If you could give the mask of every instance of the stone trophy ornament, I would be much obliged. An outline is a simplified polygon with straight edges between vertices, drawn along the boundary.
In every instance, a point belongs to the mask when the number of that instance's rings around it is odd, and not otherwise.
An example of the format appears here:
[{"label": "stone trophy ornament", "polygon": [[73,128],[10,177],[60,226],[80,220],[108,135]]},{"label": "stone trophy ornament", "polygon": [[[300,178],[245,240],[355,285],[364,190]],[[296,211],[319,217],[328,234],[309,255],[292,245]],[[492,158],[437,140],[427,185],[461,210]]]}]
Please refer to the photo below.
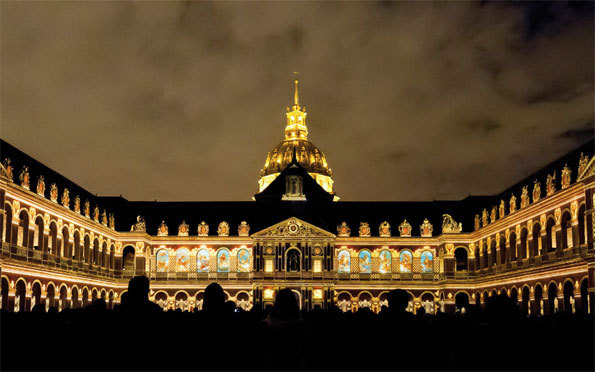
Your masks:
[{"label": "stone trophy ornament", "polygon": [[114,229],[115,229],[115,218],[113,213],[110,213],[108,219],[108,224],[109,228]]},{"label": "stone trophy ornament", "polygon": [[447,214],[443,214],[442,234],[443,233],[461,233],[462,229],[462,223],[457,223],[451,216]]},{"label": "stone trophy ornament", "polygon": [[406,219],[404,219],[404,220],[399,226],[399,233],[401,237],[411,237],[411,233],[412,229],[410,224],[408,223]]},{"label": "stone trophy ornament", "polygon": [[379,228],[379,236],[384,237],[390,237],[391,235],[391,229],[390,225],[387,221],[383,221],[385,222],[382,222]]},{"label": "stone trophy ornament", "polygon": [[45,197],[45,185],[44,176],[42,175],[40,175],[37,180],[37,184],[36,188],[37,194],[43,197]]},{"label": "stone trophy ornament", "polygon": [[532,194],[533,199],[533,203],[534,203],[540,200],[541,192],[541,184],[539,181],[535,180],[534,182],[534,186]]},{"label": "stone trophy ornament", "polygon": [[241,221],[240,225],[238,225],[238,235],[241,236],[249,236],[250,227],[249,224],[245,221]]},{"label": "stone trophy ornament", "polygon": [[497,216],[496,208],[497,207],[493,206],[490,213],[490,223],[492,223],[496,222]]},{"label": "stone trophy ornament", "polygon": [[430,237],[432,236],[433,228],[432,224],[430,224],[430,223],[427,218],[426,218],[420,226],[420,235],[423,237]]},{"label": "stone trophy ornament", "polygon": [[137,215],[137,222],[133,225],[131,226],[131,230],[129,231],[140,232],[146,232],[146,225],[145,221],[143,217],[139,215],[138,217]]},{"label": "stone trophy ornament", "polygon": [[30,180],[28,168],[27,166],[23,166],[23,167],[19,176],[19,178],[22,187],[28,190],[30,189]]},{"label": "stone trophy ornament", "polygon": [[529,195],[528,191],[528,187],[526,184],[524,187],[523,185],[521,196],[521,203],[520,207],[523,208],[527,207],[530,203]]},{"label": "stone trophy ornament", "polygon": [[80,213],[81,212],[80,205],[80,198],[77,194],[74,199],[74,202],[73,209],[76,213]]},{"label": "stone trophy ornament", "polygon": [[58,189],[56,184],[54,183],[52,183],[50,187],[50,200],[57,203],[58,199]]},{"label": "stone trophy ornament", "polygon": [[94,208],[93,215],[93,219],[95,222],[99,222],[99,218],[100,212],[98,207],[97,204]]},{"label": "stone trophy ornament", "polygon": [[350,235],[350,228],[344,220],[341,224],[342,225],[337,226],[337,235],[341,237],[349,237]]},{"label": "stone trophy ornament", "polygon": [[188,236],[189,232],[189,228],[188,224],[184,221],[179,225],[178,230],[178,236]]},{"label": "stone trophy ornament", "polygon": [[9,177],[10,182],[13,182],[14,178],[13,171],[13,167],[10,158],[5,158],[3,163],[5,175],[8,179]]},{"label": "stone trophy ornament", "polygon": [[206,221],[202,221],[198,226],[198,236],[208,236],[209,230],[209,225],[204,222]]},{"label": "stone trophy ornament", "polygon": [[101,215],[101,224],[105,226],[107,226],[108,222],[106,210],[104,209]]},{"label": "stone trophy ornament", "polygon": [[571,180],[571,174],[572,172],[570,168],[569,168],[566,163],[562,171],[561,180],[561,188],[564,189],[570,186]]},{"label": "stone trophy ornament", "polygon": [[513,194],[512,193],[509,203],[509,214],[510,214],[516,211],[517,204],[516,203],[516,196]]},{"label": "stone trophy ornament", "polygon": [[554,171],[553,175],[547,175],[546,184],[546,196],[549,196],[554,194],[556,190],[555,189],[556,185],[555,182],[556,172]]},{"label": "stone trophy ornament", "polygon": [[84,212],[84,216],[88,218],[90,218],[90,202],[87,200],[85,200],[84,205],[84,209],[83,207]]},{"label": "stone trophy ornament", "polygon": [[359,231],[359,236],[362,237],[370,237],[371,235],[371,231],[368,223],[366,222],[360,222]]},{"label": "stone trophy ornament", "polygon": [[70,203],[69,190],[66,188],[65,188],[62,195],[61,202],[62,205],[67,208],[70,208]]},{"label": "stone trophy ornament", "polygon": [[505,217],[505,204],[504,200],[501,200],[499,206],[499,218],[501,219]]},{"label": "stone trophy ornament", "polygon": [[222,221],[219,225],[217,230],[218,236],[229,236],[229,230],[230,232],[229,225],[226,221]]},{"label": "stone trophy ornament", "polygon": [[167,236],[168,234],[168,226],[166,225],[164,221],[162,221],[160,225],[158,227],[158,236]]},{"label": "stone trophy ornament", "polygon": [[488,213],[486,209],[484,208],[482,212],[482,227],[484,227],[488,225]]}]

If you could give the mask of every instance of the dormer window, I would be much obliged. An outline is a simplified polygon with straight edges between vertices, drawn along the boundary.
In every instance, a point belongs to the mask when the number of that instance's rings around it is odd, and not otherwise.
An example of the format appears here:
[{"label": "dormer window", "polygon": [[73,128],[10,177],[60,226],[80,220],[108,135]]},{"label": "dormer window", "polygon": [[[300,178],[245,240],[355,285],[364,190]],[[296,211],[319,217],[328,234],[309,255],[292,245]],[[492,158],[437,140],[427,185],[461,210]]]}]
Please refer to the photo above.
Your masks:
[{"label": "dormer window", "polygon": [[307,199],[303,193],[303,180],[301,176],[292,175],[288,175],[286,178],[286,193],[282,196],[282,200],[304,201]]}]

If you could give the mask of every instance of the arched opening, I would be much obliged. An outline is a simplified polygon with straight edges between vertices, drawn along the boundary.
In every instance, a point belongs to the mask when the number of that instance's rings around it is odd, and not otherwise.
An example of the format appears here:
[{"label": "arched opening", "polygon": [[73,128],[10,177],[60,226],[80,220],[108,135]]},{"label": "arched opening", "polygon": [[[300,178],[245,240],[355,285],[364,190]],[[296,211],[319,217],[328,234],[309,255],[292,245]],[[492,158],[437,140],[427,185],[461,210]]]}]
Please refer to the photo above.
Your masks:
[{"label": "arched opening", "polygon": [[555,239],[553,235],[554,231],[555,222],[554,218],[549,218],[546,225],[546,235],[547,251],[550,252],[556,249],[555,240]]},{"label": "arched opening", "polygon": [[554,283],[550,283],[548,287],[548,314],[552,314],[558,311],[558,309],[559,303],[557,306],[557,285]]},{"label": "arched opening", "polygon": [[39,282],[35,282],[32,286],[32,295],[31,302],[32,300],[31,311],[35,305],[41,304],[41,286]]},{"label": "arched opening", "polygon": [[91,301],[92,303],[96,301],[98,298],[98,292],[96,288],[93,288],[91,294]]},{"label": "arched opening", "polygon": [[289,249],[286,253],[286,271],[289,272],[299,272],[301,268],[301,264],[300,260],[301,256],[300,251],[297,249]]},{"label": "arched opening", "polygon": [[464,308],[466,312],[469,308],[469,297],[467,293],[463,292],[458,292],[455,297],[455,301],[456,311],[458,312],[462,311],[463,307]]},{"label": "arched opening", "polygon": [[90,263],[90,239],[88,235],[85,235],[84,240],[83,254],[82,261],[88,263]]},{"label": "arched opening", "polygon": [[114,269],[114,259],[115,259],[114,255],[115,251],[115,247],[114,244],[112,244],[110,245],[109,254],[109,263],[108,268],[112,270]]},{"label": "arched opening", "polygon": [[510,292],[510,298],[513,302],[516,306],[518,302],[518,293],[517,289],[513,287]]},{"label": "arched opening", "polygon": [[521,310],[523,314],[527,315],[528,313],[529,308],[530,292],[528,287],[523,287],[522,292],[522,299]]},{"label": "arched opening", "polygon": [[580,245],[582,245],[586,243],[586,238],[587,234],[586,227],[586,219],[585,212],[586,208],[584,203],[579,207],[578,214],[578,227],[579,235],[578,240]]},{"label": "arched opening", "polygon": [[487,268],[490,267],[488,257],[488,247],[487,242],[484,242],[482,252],[482,260],[483,268]]},{"label": "arched opening", "polygon": [[535,256],[539,256],[540,254],[540,248],[541,232],[541,228],[540,224],[536,223],[535,223],[532,230],[533,254]]},{"label": "arched opening", "polygon": [[506,254],[507,256],[506,241],[505,236],[502,234],[500,237],[499,243],[500,257],[500,264],[503,265],[506,263]]},{"label": "arched opening", "polygon": [[581,281],[580,289],[581,297],[581,310],[585,312],[585,313],[589,312],[588,308],[589,302],[588,283],[588,279],[586,278]]},{"label": "arched opening", "polygon": [[55,289],[54,285],[51,283],[47,285],[46,296],[46,309],[48,309],[52,307],[55,307]]},{"label": "arched opening", "polygon": [[489,297],[494,297],[498,295],[498,291],[495,289],[493,289],[491,293],[491,296]]},{"label": "arched opening", "polygon": [[462,247],[458,247],[460,248],[455,249],[454,253],[455,261],[455,271],[464,271],[468,269],[468,254],[466,249]]},{"label": "arched opening", "polygon": [[527,239],[528,233],[527,229],[523,228],[521,232],[520,242],[519,253],[519,259],[526,259],[527,257],[528,252]]},{"label": "arched opening", "polygon": [[[204,300],[204,292],[201,291],[195,294],[195,301],[196,307],[199,311],[203,309],[202,308]],[[159,303],[159,299],[157,296],[156,299],[157,303],[164,309],[166,309],[167,303],[167,294],[162,292],[163,296],[162,298],[164,299],[163,305]]]},{"label": "arched opening", "polygon": [[12,242],[11,238],[12,232],[12,223],[13,217],[12,208],[9,203],[5,203],[5,208],[4,206],[5,212],[5,223],[3,231],[3,241],[6,242],[10,243]]},{"label": "arched opening", "polygon": [[476,245],[475,250],[475,269],[477,270],[481,268],[480,263],[480,251],[478,247]]},{"label": "arched opening", "polygon": [[497,246],[495,238],[491,240],[490,250],[491,254],[490,265],[492,266],[496,266],[497,264],[497,250],[496,246]]},{"label": "arched opening", "polygon": [[17,237],[17,245],[24,247],[29,247],[28,239],[29,233],[29,217],[28,213],[24,210],[22,210],[19,215],[19,221]]},{"label": "arched opening", "polygon": [[18,300],[18,311],[21,312],[26,310],[26,284],[24,280],[20,280],[16,282],[15,300],[15,304]]},{"label": "arched opening", "polygon": [[82,293],[82,306],[84,307],[88,306],[89,302],[89,295],[88,290],[87,288],[83,288]]},{"label": "arched opening", "polygon": [[180,309],[182,311],[187,311],[188,309],[188,295],[184,292],[178,292],[175,296],[174,305],[176,309]]},{"label": "arched opening", "polygon": [[114,293],[110,290],[108,297],[108,309],[113,309],[113,297]]},{"label": "arched opening", "polygon": [[126,276],[132,276],[134,275],[135,267],[135,251],[134,247],[129,245],[124,248],[123,253],[123,275]]},{"label": "arched opening", "polygon": [[106,290],[104,289],[102,289],[100,293],[100,299],[104,300],[105,302],[106,298]]},{"label": "arched opening", "polygon": [[60,255],[62,257],[69,258],[73,256],[70,253],[70,234],[69,230],[67,226],[64,226],[62,230],[62,241]]},{"label": "arched opening", "polygon": [[571,299],[572,297],[574,300],[574,287],[572,281],[567,281],[564,283],[563,290],[563,294],[564,298],[563,309],[566,312],[572,312]]},{"label": "arched opening", "polygon": [[475,304],[476,308],[480,308],[481,304],[481,296],[480,292],[476,292],[475,295]]},{"label": "arched opening", "polygon": [[57,243],[58,245],[57,236],[57,227],[55,221],[51,221],[49,226],[48,247],[48,252],[52,255],[57,256]]},{"label": "arched opening", "polygon": [[80,234],[78,230],[74,233],[72,249],[72,258],[77,261],[81,259],[80,236]]},{"label": "arched opening", "polygon": [[561,244],[563,249],[567,248],[572,247],[572,236],[571,219],[571,214],[567,211],[562,214],[561,223]]},{"label": "arched opening", "polygon": [[93,265],[97,265],[99,252],[99,242],[97,238],[96,237],[93,241],[93,244],[91,256],[91,262],[89,262]]},{"label": "arched opening", "polygon": [[79,292],[77,287],[73,287],[71,291],[71,295],[72,307],[74,309],[76,309],[80,307],[78,295]]},{"label": "arched opening", "polygon": [[106,242],[105,241],[102,245],[102,248],[99,265],[105,268],[108,268],[108,264],[107,260],[108,256],[108,247]]},{"label": "arched opening", "polygon": [[[421,308],[423,308],[426,314],[435,314],[435,296],[429,293],[424,293],[421,297]],[[468,299],[467,297],[467,301],[466,310],[468,307]]]},{"label": "arched opening", "polygon": [[509,236],[510,252],[510,261],[512,262],[516,261],[518,256],[517,253],[517,239],[516,234],[515,232],[511,232]]},{"label": "arched opening", "polygon": [[535,307],[535,315],[539,315],[543,312],[545,315],[545,309],[542,309],[546,306],[542,303],[543,297],[543,290],[541,285],[536,285],[534,290],[535,304],[534,309]]},{"label": "arched opening", "polygon": [[8,293],[9,295],[9,282],[7,278],[3,277],[2,276],[1,283],[1,288],[0,293],[2,297],[1,300],[1,308],[4,309],[8,310],[8,306],[9,302],[8,303],[9,298]]},{"label": "arched opening", "polygon": [[61,306],[59,302],[59,309],[60,311],[64,309],[70,308],[70,305],[68,299],[68,291],[66,287],[67,286],[61,286],[60,291],[60,296]]},{"label": "arched opening", "polygon": [[34,242],[33,242],[35,251],[36,250],[44,250],[43,244],[44,236],[44,222],[42,217],[38,216],[35,221],[36,229],[35,227],[34,238]]}]

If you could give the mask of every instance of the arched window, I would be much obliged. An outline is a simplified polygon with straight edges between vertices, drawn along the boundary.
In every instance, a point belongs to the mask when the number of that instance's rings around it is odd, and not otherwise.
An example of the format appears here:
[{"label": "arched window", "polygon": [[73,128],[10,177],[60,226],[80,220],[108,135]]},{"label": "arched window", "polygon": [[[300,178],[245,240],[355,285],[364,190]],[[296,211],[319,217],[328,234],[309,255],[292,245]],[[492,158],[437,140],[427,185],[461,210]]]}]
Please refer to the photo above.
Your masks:
[{"label": "arched window", "polygon": [[73,287],[71,291],[71,294],[72,308],[76,308],[75,309],[79,307],[78,295],[78,291],[77,287]]},{"label": "arched window", "polygon": [[29,217],[28,213],[24,210],[22,210],[19,215],[19,221],[17,239],[17,246],[27,247],[29,246],[28,242],[29,222]]},{"label": "arched window", "polygon": [[359,272],[362,273],[371,273],[371,255],[370,251],[366,250],[361,250],[358,255],[359,261]]},{"label": "arched window", "polygon": [[503,233],[500,237],[499,245],[500,257],[500,264],[503,265],[506,263],[507,248],[506,247],[506,240],[504,235]]},{"label": "arched window", "polygon": [[74,234],[72,250],[72,255],[75,260],[80,260],[81,256],[80,251],[80,234],[78,230],[76,230]]},{"label": "arched window", "polygon": [[572,239],[571,218],[570,213],[567,211],[562,214],[561,223],[561,240],[562,248],[565,249],[573,246]]},{"label": "arched window", "polygon": [[350,273],[351,265],[351,259],[349,251],[345,250],[341,250],[338,254],[338,265],[337,272],[340,273]]},{"label": "arched window", "polygon": [[106,242],[104,242],[102,246],[101,258],[100,265],[106,268],[109,266],[108,263],[108,247]]},{"label": "arched window", "polygon": [[250,270],[250,258],[249,251],[246,249],[240,249],[237,254],[237,268],[238,272],[249,272]]},{"label": "arched window", "polygon": [[[543,298],[543,290],[542,286],[538,284],[538,285],[535,286],[534,293],[535,302],[534,305],[535,315],[540,315],[541,313],[542,306],[541,301]],[[544,315],[545,313],[545,304],[543,304],[544,308]]]},{"label": "arched window", "polygon": [[496,266],[497,264],[497,246],[495,238],[491,240],[490,249],[490,266]]},{"label": "arched window", "polygon": [[518,257],[517,250],[517,237],[515,232],[511,232],[509,236],[510,254],[510,261],[512,262],[516,261]]},{"label": "arched window", "polygon": [[189,253],[188,249],[184,248],[181,248],[176,250],[176,271],[179,272],[185,272],[189,271]]},{"label": "arched window", "polygon": [[295,249],[289,249],[286,253],[286,271],[289,272],[299,272],[301,269],[301,255],[299,250]]},{"label": "arched window", "polygon": [[521,310],[523,314],[527,315],[528,313],[530,296],[530,292],[528,287],[524,287],[522,290],[522,299]]},{"label": "arched window", "polygon": [[19,309],[18,307],[19,312],[25,311],[26,309],[26,284],[24,280],[18,280],[16,284],[15,298],[18,297],[19,299]]},{"label": "arched window", "polygon": [[44,230],[44,222],[42,217],[38,216],[35,221],[36,225],[34,239],[34,246],[36,250],[43,250]]},{"label": "arched window", "polygon": [[50,224],[49,228],[48,247],[48,251],[53,255],[57,255],[57,228],[56,224],[53,220]]},{"label": "arched window", "polygon": [[564,284],[563,290],[564,302],[563,307],[564,311],[568,312],[572,312],[572,307],[570,299],[575,297],[574,296],[574,287],[572,281],[566,281]]},{"label": "arched window", "polygon": [[210,262],[209,264],[210,256],[209,252],[207,249],[203,248],[198,251],[197,258],[197,272],[209,272]]},{"label": "arched window", "polygon": [[539,256],[540,254],[540,243],[539,243],[541,239],[541,228],[540,224],[536,223],[533,225],[532,236],[533,248],[532,246],[534,256]]},{"label": "arched window", "polygon": [[579,238],[578,240],[581,245],[585,244],[586,240],[586,235],[587,235],[585,219],[586,218],[585,213],[586,208],[584,203],[579,207],[578,214],[578,224]]},{"label": "arched window", "polygon": [[88,263],[90,263],[90,239],[88,235],[85,235],[84,240],[84,244],[82,261]]},{"label": "arched window", "polygon": [[463,292],[460,292],[455,295],[455,304],[458,311],[461,311],[462,308],[465,308],[465,310],[468,310],[469,306],[469,297],[467,293]]},{"label": "arched window", "polygon": [[3,241],[6,242],[10,243],[12,242],[11,237],[13,213],[12,212],[12,208],[9,203],[5,203],[5,225],[3,231]]},{"label": "arched window", "polygon": [[49,307],[55,307],[55,288],[54,284],[51,283],[47,285],[46,294],[46,304],[47,302],[46,308]]},{"label": "arched window", "polygon": [[230,253],[228,249],[222,248],[224,249],[220,249],[217,253],[217,271],[220,272],[229,272],[230,266]]},{"label": "arched window", "polygon": [[114,268],[114,261],[115,257],[114,256],[115,252],[115,248],[114,244],[111,244],[109,252],[109,269],[113,270]]},{"label": "arched window", "polygon": [[400,268],[400,272],[403,273],[411,273],[412,271],[412,255],[410,251],[406,250],[402,251],[401,252],[399,258]]},{"label": "arched window", "polygon": [[424,251],[423,253],[422,251],[420,258],[421,272],[424,273],[429,273],[433,272],[433,256],[432,252],[428,251]]},{"label": "arched window", "polygon": [[169,270],[169,254],[167,250],[165,249],[161,249],[157,252],[156,257],[156,268],[157,272],[168,272]]},{"label": "arched window", "polygon": [[468,255],[467,250],[463,247],[459,247],[454,251],[455,263],[455,271],[463,271],[468,269]]},{"label": "arched window", "polygon": [[129,245],[123,249],[123,274],[127,276],[129,276],[134,275],[135,267],[135,250],[133,246]]},{"label": "arched window", "polygon": [[528,230],[525,228],[521,230],[521,238],[519,252],[519,259],[525,259],[529,256],[527,256],[527,248],[528,250],[527,242]]},{"label": "arched window", "polygon": [[546,242],[547,246],[546,248],[548,252],[555,250],[556,246],[556,242],[554,236],[553,237],[554,231],[555,222],[554,218],[549,218],[546,225]]},{"label": "arched window", "polygon": [[391,273],[392,269],[392,256],[390,251],[385,249],[380,252],[379,257],[379,272],[384,274],[389,273]]},{"label": "arched window", "polygon": [[70,243],[69,239],[70,233],[68,227],[64,226],[62,232],[62,242],[60,252],[60,256],[62,257],[69,258],[70,256],[69,249],[70,249],[69,245]]},{"label": "arched window", "polygon": [[[557,285],[554,283],[550,283],[548,287],[548,314],[552,314],[557,311],[556,308],[557,289]],[[558,309],[562,305],[558,303]]]},{"label": "arched window", "polygon": [[485,243],[482,246],[482,264],[483,264],[482,268],[488,268],[489,266],[488,247],[487,242],[483,242]]},{"label": "arched window", "polygon": [[99,247],[99,242],[97,238],[93,240],[93,245],[91,257],[91,262],[94,266],[95,265],[98,263]]}]

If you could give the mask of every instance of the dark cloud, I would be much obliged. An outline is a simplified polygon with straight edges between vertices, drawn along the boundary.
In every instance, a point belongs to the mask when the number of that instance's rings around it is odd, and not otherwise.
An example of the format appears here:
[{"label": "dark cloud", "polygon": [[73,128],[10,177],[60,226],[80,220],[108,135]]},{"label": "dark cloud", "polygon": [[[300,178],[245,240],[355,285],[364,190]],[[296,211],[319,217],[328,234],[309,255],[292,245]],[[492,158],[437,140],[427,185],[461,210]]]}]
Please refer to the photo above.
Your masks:
[{"label": "dark cloud", "polygon": [[86,188],[101,195],[122,195],[132,200],[248,200],[256,191],[259,172],[268,151],[283,139],[285,105],[292,103],[292,71],[300,71],[302,103],[307,107],[311,140],[325,152],[333,171],[337,193],[345,200],[421,200],[460,198],[470,194],[491,194],[499,191],[593,136],[593,6],[585,3],[549,2],[40,2],[0,2],[2,55],[1,136],[5,139]]}]

